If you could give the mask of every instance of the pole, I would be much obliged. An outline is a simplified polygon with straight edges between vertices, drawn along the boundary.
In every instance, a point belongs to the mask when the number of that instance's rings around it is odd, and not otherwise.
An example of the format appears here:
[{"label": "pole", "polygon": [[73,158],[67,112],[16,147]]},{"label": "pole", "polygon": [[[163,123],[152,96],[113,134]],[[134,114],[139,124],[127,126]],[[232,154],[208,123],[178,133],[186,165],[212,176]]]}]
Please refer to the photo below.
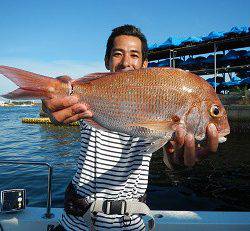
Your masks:
[{"label": "pole", "polygon": [[41,162],[27,161],[20,161],[2,160],[4,161],[0,161],[0,164],[9,164],[32,165],[38,165],[47,166],[48,168],[48,179],[47,196],[47,207],[46,212],[43,217],[44,218],[49,219],[55,216],[51,213],[51,209],[52,193],[52,189],[51,191],[52,185],[52,181],[53,167],[49,164],[45,162]]},{"label": "pole", "polygon": [[172,55],[171,54],[172,50],[170,48],[169,54],[169,58],[170,64],[169,64],[171,68],[172,66],[172,61],[171,63],[172,60],[171,59]]},{"label": "pole", "polygon": [[216,54],[217,48],[216,43],[214,43],[214,75],[215,89],[215,93],[217,89],[216,85],[217,79],[217,69],[216,64],[217,66],[216,60],[217,62],[216,58]]}]

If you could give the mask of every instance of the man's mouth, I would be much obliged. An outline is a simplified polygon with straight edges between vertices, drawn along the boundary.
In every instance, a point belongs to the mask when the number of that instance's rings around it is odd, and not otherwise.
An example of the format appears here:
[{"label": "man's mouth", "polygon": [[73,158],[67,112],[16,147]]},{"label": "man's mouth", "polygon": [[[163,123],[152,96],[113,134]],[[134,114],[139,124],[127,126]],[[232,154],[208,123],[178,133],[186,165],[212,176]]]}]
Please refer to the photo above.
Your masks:
[{"label": "man's mouth", "polygon": [[131,67],[127,67],[125,68],[119,69],[116,71],[123,71],[121,72],[126,71],[133,70],[135,69]]}]

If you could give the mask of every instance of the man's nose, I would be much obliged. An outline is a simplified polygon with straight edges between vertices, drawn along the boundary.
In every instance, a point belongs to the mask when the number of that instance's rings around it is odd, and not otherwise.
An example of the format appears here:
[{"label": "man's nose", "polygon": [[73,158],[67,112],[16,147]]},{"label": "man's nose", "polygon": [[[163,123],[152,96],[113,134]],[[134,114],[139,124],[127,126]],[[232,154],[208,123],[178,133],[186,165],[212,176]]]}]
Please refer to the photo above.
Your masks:
[{"label": "man's nose", "polygon": [[130,59],[129,55],[124,55],[122,61],[121,59],[121,64],[123,67],[127,67],[130,66]]}]

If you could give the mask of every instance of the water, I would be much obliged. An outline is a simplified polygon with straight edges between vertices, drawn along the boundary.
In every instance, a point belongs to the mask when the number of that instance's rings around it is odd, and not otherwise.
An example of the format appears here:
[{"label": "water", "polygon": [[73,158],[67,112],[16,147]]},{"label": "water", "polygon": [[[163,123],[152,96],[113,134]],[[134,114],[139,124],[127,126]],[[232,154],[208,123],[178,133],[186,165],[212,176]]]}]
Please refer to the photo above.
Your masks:
[{"label": "water", "polygon": [[[169,171],[163,164],[160,151],[153,155],[150,167],[150,170],[147,202],[151,209],[188,210],[207,210],[246,211],[250,211],[250,175],[249,171],[250,163],[250,134],[246,133],[242,134],[237,134],[233,133],[228,137],[228,141],[220,146],[217,154],[206,159],[191,169],[186,169],[177,171]],[[80,148],[80,135],[78,127],[63,127],[50,125],[34,124],[25,124],[21,122],[21,118],[26,117],[38,117],[39,107],[0,107],[0,160],[39,161],[50,163],[54,167],[52,189],[52,206],[57,207],[62,207],[65,188],[74,175]],[[28,206],[46,206],[47,186],[47,168],[42,166],[6,165],[0,165],[0,190],[12,188],[27,188]]]}]

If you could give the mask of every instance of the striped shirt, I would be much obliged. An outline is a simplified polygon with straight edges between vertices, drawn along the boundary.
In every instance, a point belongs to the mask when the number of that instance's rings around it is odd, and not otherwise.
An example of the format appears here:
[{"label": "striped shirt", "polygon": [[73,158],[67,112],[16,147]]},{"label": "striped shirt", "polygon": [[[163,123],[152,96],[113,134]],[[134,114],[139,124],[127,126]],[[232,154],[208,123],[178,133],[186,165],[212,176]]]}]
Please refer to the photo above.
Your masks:
[{"label": "striped shirt", "polygon": [[[111,200],[132,199],[137,199],[145,194],[148,182],[149,163],[152,154],[146,152],[149,143],[140,138],[132,137],[128,135],[115,132],[99,130],[89,126],[83,121],[81,121],[81,146],[80,155],[78,161],[78,168],[72,182],[75,186],[78,194],[86,198],[91,202],[97,199]],[[107,215],[99,212],[96,217],[95,226],[96,230],[105,230],[109,229],[116,230],[144,230],[145,226],[140,216],[132,214],[130,222],[124,222],[122,215]],[[64,212],[61,223],[66,230],[89,230],[82,217],[78,217],[65,214]]]}]

